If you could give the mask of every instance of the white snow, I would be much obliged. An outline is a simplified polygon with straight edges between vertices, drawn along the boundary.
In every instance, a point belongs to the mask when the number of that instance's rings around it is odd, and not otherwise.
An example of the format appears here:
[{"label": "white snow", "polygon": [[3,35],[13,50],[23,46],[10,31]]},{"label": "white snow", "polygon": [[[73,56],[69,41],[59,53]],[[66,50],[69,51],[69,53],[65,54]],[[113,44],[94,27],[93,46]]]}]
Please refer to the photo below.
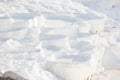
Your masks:
[{"label": "white snow", "polygon": [[119,12],[120,6],[120,0],[112,0],[106,1],[108,0],[0,0],[0,72],[12,71],[21,76],[29,80],[120,80],[120,50],[119,52],[120,46],[120,10]]}]

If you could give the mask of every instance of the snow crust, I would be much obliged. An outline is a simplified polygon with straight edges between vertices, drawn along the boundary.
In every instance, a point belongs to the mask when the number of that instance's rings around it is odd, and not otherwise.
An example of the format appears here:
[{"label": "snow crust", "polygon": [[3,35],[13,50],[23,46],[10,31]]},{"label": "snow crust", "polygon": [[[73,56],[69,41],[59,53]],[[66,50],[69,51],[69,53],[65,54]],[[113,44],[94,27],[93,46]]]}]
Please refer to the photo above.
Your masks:
[{"label": "snow crust", "polygon": [[0,0],[0,68],[1,72],[12,71],[25,78],[29,80],[120,80],[120,50],[119,52],[120,46],[120,10],[119,12],[120,6],[120,0],[90,0]]}]

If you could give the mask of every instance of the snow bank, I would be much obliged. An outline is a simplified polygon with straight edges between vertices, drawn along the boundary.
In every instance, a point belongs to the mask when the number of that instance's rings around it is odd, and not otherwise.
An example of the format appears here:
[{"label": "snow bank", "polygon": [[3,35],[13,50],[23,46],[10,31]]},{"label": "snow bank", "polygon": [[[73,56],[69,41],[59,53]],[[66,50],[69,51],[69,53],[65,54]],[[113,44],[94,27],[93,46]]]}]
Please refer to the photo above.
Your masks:
[{"label": "snow bank", "polygon": [[[15,72],[29,80],[85,80],[96,79],[95,73],[101,76],[102,72],[106,72],[106,69],[119,69],[120,65],[119,60],[119,48],[120,48],[119,44],[120,40],[119,35],[120,37],[119,30],[119,20],[117,20],[116,16],[110,16],[110,14],[103,14],[110,11],[111,7],[117,6],[116,9],[119,7],[117,0],[110,0],[111,4],[102,6],[107,3],[106,1],[90,0],[67,0],[65,1],[61,0],[55,1],[57,0],[44,0],[46,1],[38,0],[19,0],[21,1],[15,0],[2,0],[0,3],[0,13],[1,11],[0,18],[0,67],[2,72],[11,71]],[[2,5],[5,4],[5,7]],[[102,10],[99,9],[104,9]]]}]

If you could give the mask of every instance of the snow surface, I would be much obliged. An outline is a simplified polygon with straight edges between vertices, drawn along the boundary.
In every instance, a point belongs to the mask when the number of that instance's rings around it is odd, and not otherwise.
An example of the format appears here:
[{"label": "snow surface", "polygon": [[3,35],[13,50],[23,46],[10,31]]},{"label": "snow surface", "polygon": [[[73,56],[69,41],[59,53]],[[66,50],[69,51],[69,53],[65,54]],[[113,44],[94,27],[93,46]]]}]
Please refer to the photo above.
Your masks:
[{"label": "snow surface", "polygon": [[63,0],[0,0],[0,68],[1,72],[12,71],[25,78],[29,80],[120,80],[120,50],[119,52],[120,46],[120,10],[119,12],[120,6],[120,0]]}]

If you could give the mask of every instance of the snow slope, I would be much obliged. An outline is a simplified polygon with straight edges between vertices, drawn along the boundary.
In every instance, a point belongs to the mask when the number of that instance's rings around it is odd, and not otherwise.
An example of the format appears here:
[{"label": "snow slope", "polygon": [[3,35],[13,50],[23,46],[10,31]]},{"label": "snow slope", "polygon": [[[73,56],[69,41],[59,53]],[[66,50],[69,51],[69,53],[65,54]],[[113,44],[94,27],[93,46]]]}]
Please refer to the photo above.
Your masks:
[{"label": "snow slope", "polygon": [[1,72],[12,71],[24,77],[29,80],[119,80],[120,78],[118,75],[120,74],[120,55],[119,51],[120,45],[120,23],[119,8],[120,0],[110,0],[109,3],[105,0],[100,0],[102,1],[96,0],[0,0],[0,68]]}]

